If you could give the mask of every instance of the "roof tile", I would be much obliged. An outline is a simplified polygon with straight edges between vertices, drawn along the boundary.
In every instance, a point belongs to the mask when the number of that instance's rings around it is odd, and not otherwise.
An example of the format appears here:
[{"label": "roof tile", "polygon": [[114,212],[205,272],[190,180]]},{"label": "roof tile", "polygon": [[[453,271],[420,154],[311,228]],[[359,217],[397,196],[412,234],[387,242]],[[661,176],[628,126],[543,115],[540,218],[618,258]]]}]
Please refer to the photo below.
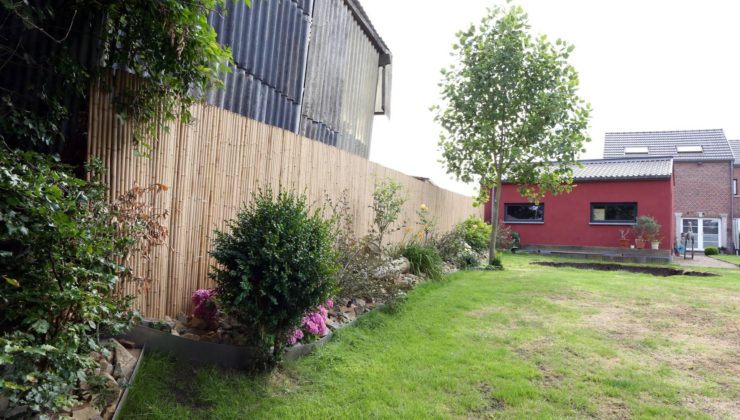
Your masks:
[{"label": "roof tile", "polygon": [[673,169],[673,159],[669,157],[662,158],[632,158],[589,160],[579,161],[583,165],[582,169],[577,167],[573,169],[574,180],[578,181],[595,180],[610,180],[643,179],[671,178]]},{"label": "roof tile", "polygon": [[[733,153],[722,129],[706,130],[666,131],[640,132],[619,132],[605,133],[604,158],[616,158],[625,157],[625,147],[648,147],[648,152],[646,156],[655,157],[672,157],[677,161],[716,160],[733,160]],[[677,146],[702,146],[702,152],[682,153],[677,152]]]}]

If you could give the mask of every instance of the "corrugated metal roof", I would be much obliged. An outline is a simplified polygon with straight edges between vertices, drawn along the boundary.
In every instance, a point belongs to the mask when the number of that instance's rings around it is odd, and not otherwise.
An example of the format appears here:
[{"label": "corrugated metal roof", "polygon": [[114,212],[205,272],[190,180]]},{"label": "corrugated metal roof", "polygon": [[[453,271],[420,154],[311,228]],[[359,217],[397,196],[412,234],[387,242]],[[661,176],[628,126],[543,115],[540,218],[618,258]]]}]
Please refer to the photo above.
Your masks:
[{"label": "corrugated metal roof", "polygon": [[728,140],[729,143],[734,155],[735,161],[735,165],[740,165],[740,139],[736,140]]},{"label": "corrugated metal roof", "polygon": [[616,159],[584,160],[579,162],[584,166],[582,168],[576,167],[573,168],[574,180],[578,181],[595,180],[657,179],[662,178],[671,178],[673,169],[673,159],[669,157],[661,158],[630,158]]},{"label": "corrugated metal roof", "polygon": [[208,102],[248,117],[292,131],[365,157],[369,155],[374,113],[389,113],[391,54],[357,0],[287,0],[282,1],[254,1],[250,10],[243,2],[226,2],[224,13],[212,13],[208,21],[214,26],[221,44],[231,47],[235,64],[231,73],[223,75],[224,89],[209,91]]},{"label": "corrugated metal roof", "polygon": [[[647,156],[671,156],[677,161],[717,160],[733,160],[733,153],[722,129],[707,130],[663,131],[641,132],[619,132],[605,133],[604,158],[613,158],[626,157],[625,148],[638,147],[648,147]],[[701,146],[702,152],[679,153],[676,148],[680,146]]]}]

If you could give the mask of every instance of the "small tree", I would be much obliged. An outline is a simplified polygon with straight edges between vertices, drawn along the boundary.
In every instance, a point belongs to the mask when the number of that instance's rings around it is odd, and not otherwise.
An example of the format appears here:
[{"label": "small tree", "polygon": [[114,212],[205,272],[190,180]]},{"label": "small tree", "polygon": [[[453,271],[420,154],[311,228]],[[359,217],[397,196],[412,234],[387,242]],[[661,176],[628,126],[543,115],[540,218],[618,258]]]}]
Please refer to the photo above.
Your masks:
[{"label": "small tree", "polygon": [[490,237],[489,262],[496,258],[495,238],[498,234],[498,209],[503,181],[518,183],[521,194],[536,202],[548,192],[556,193],[571,190],[572,168],[587,137],[585,133],[590,107],[577,96],[578,78],[576,71],[567,62],[573,47],[558,39],[553,46],[544,36],[533,38],[528,32],[527,15],[521,7],[509,8],[494,7],[477,27],[473,25],[457,34],[458,41],[452,50],[459,63],[443,71],[442,96],[446,104],[442,107],[432,107],[436,112],[435,120],[443,127],[440,143],[447,171],[465,182],[480,182],[480,202],[488,201],[490,191],[494,188],[492,231]]},{"label": "small tree", "polygon": [[381,255],[383,248],[383,242],[386,234],[402,228],[404,226],[394,226],[402,210],[402,207],[406,200],[402,195],[402,187],[397,181],[387,178],[376,182],[373,194],[373,203],[371,206],[374,214],[373,223],[370,230],[369,237],[369,244],[374,252]]}]

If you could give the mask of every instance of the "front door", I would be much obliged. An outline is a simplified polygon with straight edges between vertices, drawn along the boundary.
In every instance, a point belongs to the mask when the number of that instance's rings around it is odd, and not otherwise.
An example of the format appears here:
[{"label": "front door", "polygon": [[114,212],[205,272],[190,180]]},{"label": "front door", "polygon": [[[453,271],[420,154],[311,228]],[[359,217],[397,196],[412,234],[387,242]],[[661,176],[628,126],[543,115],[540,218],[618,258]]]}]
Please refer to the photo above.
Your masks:
[{"label": "front door", "polygon": [[711,246],[719,248],[721,243],[720,230],[720,219],[683,218],[682,221],[682,233],[690,231],[694,233],[695,239],[695,248],[701,250]]}]

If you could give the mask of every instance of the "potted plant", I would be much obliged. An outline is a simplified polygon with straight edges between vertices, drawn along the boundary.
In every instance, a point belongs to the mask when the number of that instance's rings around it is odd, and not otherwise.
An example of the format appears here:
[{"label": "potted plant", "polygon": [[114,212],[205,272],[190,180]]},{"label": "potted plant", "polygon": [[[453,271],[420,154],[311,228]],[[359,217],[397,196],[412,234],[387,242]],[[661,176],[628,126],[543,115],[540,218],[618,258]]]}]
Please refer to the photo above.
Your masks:
[{"label": "potted plant", "polygon": [[649,216],[639,216],[633,229],[635,236],[635,244],[637,248],[644,249],[647,242],[651,243],[652,249],[658,249],[660,242],[659,235],[661,227],[653,217]]},{"label": "potted plant", "polygon": [[630,241],[628,237],[629,231],[629,229],[621,229],[619,230],[620,236],[620,241],[619,239],[620,247],[623,248],[629,248],[630,246]]}]

